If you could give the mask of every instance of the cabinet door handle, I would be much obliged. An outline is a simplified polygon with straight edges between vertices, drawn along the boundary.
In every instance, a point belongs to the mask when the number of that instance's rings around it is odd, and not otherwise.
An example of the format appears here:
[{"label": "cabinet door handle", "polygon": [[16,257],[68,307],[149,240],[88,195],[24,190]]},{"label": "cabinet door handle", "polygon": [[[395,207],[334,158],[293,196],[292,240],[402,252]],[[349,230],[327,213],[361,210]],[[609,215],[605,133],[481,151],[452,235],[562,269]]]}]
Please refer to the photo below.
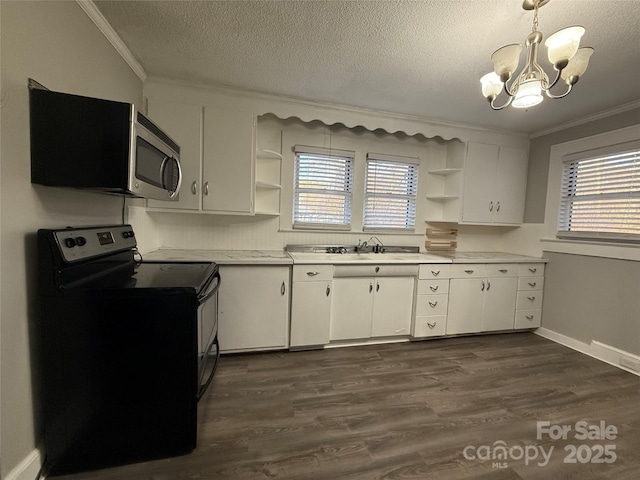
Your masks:
[{"label": "cabinet door handle", "polygon": [[286,285],[284,281],[283,280],[281,287],[281,295],[284,296],[286,292]]},{"label": "cabinet door handle", "polygon": [[373,289],[373,285],[371,282],[369,288],[369,293],[371,293]]},{"label": "cabinet door handle", "polygon": [[529,299],[527,300],[534,301],[536,297],[534,296],[530,296],[526,298]]},{"label": "cabinet door handle", "polygon": [[484,279],[481,283],[482,287],[481,285],[481,291],[484,291],[485,289],[485,284]]},{"label": "cabinet door handle", "polygon": [[309,271],[305,273],[309,276],[315,276],[319,274],[319,272],[317,271]]},{"label": "cabinet door handle", "polygon": [[428,302],[431,307],[434,308],[437,306],[438,302],[439,301],[432,302],[430,301]]},{"label": "cabinet door handle", "polygon": [[508,269],[499,269],[499,272],[504,273],[508,273]]},{"label": "cabinet door handle", "polygon": [[534,287],[538,284],[535,282],[529,282],[528,285],[533,288]]},{"label": "cabinet door handle", "polygon": [[489,207],[489,211],[492,212],[494,207],[494,205],[493,201],[491,201]]},{"label": "cabinet door handle", "polygon": [[497,202],[496,211],[499,212],[500,210],[500,203],[499,201]]},{"label": "cabinet door handle", "polygon": [[526,315],[525,318],[529,320],[531,320],[535,317],[532,315]]},{"label": "cabinet door handle", "polygon": [[438,276],[440,272],[440,270],[431,270],[432,275],[434,276]]},{"label": "cabinet door handle", "polygon": [[464,273],[470,274],[474,273],[474,270],[470,269],[467,269],[463,271],[466,272]]},{"label": "cabinet door handle", "polygon": [[490,280],[487,280],[487,286],[486,290],[489,291],[490,287],[491,287]]},{"label": "cabinet door handle", "polygon": [[204,193],[207,197],[209,194],[209,182],[206,182],[204,185]]},{"label": "cabinet door handle", "polygon": [[532,273],[536,273],[537,272],[537,268],[529,268],[528,270]]},{"label": "cabinet door handle", "polygon": [[329,296],[331,291],[331,286],[329,285],[327,285],[326,292],[326,296]]},{"label": "cabinet door handle", "polygon": [[429,287],[431,291],[435,293],[438,290],[439,286],[431,286]]},{"label": "cabinet door handle", "polygon": [[427,322],[428,327],[432,329],[436,327],[437,322]]},{"label": "cabinet door handle", "polygon": [[380,285],[378,281],[376,284],[376,291],[377,293],[380,289]]},{"label": "cabinet door handle", "polygon": [[193,195],[196,195],[197,193],[197,181],[193,181],[193,182],[191,186],[191,191]]}]

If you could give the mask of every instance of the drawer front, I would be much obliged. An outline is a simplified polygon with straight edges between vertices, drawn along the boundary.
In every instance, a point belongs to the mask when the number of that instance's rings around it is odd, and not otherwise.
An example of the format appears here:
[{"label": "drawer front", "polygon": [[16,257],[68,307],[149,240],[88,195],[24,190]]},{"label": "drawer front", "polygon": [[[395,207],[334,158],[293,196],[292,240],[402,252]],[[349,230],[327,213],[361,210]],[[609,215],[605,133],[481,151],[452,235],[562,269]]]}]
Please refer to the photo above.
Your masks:
[{"label": "drawer front", "polygon": [[454,264],[451,268],[451,278],[478,278],[486,276],[486,264]]},{"label": "drawer front", "polygon": [[537,309],[533,310],[517,310],[516,312],[514,328],[517,329],[531,328],[535,328],[540,327],[541,323],[541,310]]},{"label": "drawer front", "polygon": [[529,263],[527,264],[519,264],[519,271],[518,276],[544,276],[544,263]]},{"label": "drawer front", "polygon": [[441,295],[421,295],[417,296],[416,305],[416,316],[446,315],[448,306],[448,294],[443,294]]},{"label": "drawer front", "polygon": [[368,265],[335,265],[333,273],[334,278],[345,277],[383,277],[387,276],[398,277],[415,277],[417,273],[417,265],[401,264],[383,264],[379,265],[372,264]]},{"label": "drawer front", "polygon": [[445,294],[449,292],[449,279],[441,279],[439,280],[418,280],[418,286],[417,291],[418,295],[424,295]]},{"label": "drawer front", "polygon": [[449,278],[451,265],[449,264],[419,264],[419,279],[434,279]]},{"label": "drawer front", "polygon": [[486,272],[487,277],[493,278],[500,277],[514,277],[518,276],[519,268],[519,264],[487,264],[486,268]]},{"label": "drawer front", "polygon": [[325,281],[333,279],[333,265],[328,265],[324,264],[322,265],[299,265],[293,267],[293,282],[310,281]]},{"label": "drawer front", "polygon": [[544,281],[544,277],[522,277],[518,279],[518,290],[524,291],[539,290],[543,290]]},{"label": "drawer front", "polygon": [[416,316],[413,332],[413,337],[420,337],[443,336],[446,332],[446,327],[447,315],[437,315],[435,316]]},{"label": "drawer front", "polygon": [[544,291],[540,290],[530,291],[519,291],[517,295],[516,310],[526,310],[541,309],[542,303],[543,292]]}]

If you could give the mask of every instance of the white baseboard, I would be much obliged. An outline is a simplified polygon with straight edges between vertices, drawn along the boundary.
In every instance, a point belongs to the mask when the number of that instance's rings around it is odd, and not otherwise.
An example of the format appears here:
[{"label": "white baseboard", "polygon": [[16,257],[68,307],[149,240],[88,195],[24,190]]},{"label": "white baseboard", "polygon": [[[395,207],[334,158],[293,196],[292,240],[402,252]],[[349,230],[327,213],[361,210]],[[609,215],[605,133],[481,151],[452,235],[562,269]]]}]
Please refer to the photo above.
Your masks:
[{"label": "white baseboard", "polygon": [[42,466],[40,450],[35,449],[30,453],[14,468],[9,472],[5,479],[6,480],[35,480]]},{"label": "white baseboard", "polygon": [[[588,344],[548,329],[542,328],[538,328],[534,333],[548,339],[590,356],[604,362],[619,368],[635,375],[640,376],[640,371],[633,369],[625,365],[633,365],[640,366],[640,356],[639,356],[593,340]],[[621,358],[624,364],[621,365]]]}]

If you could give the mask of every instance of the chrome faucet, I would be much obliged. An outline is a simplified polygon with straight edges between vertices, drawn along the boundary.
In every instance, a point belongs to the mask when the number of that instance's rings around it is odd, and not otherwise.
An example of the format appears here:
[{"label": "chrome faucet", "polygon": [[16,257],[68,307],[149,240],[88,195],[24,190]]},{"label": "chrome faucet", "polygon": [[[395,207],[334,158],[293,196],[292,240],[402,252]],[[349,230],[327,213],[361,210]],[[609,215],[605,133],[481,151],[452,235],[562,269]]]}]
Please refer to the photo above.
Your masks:
[{"label": "chrome faucet", "polygon": [[361,242],[360,238],[358,241],[358,245],[355,248],[356,252],[366,251],[366,249],[368,246],[367,241]]}]

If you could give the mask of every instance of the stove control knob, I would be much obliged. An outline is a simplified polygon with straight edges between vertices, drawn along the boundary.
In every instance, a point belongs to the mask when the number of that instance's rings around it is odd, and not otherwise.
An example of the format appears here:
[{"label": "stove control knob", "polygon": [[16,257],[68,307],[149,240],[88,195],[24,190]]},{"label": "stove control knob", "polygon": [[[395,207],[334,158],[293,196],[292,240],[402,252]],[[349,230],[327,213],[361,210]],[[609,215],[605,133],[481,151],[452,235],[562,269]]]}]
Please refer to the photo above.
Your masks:
[{"label": "stove control knob", "polygon": [[69,237],[64,240],[64,244],[69,248],[72,248],[76,246],[76,240],[73,238]]},{"label": "stove control knob", "polygon": [[86,245],[87,241],[85,237],[79,236],[81,237],[77,237],[76,242],[77,245],[81,247],[85,245]]}]

